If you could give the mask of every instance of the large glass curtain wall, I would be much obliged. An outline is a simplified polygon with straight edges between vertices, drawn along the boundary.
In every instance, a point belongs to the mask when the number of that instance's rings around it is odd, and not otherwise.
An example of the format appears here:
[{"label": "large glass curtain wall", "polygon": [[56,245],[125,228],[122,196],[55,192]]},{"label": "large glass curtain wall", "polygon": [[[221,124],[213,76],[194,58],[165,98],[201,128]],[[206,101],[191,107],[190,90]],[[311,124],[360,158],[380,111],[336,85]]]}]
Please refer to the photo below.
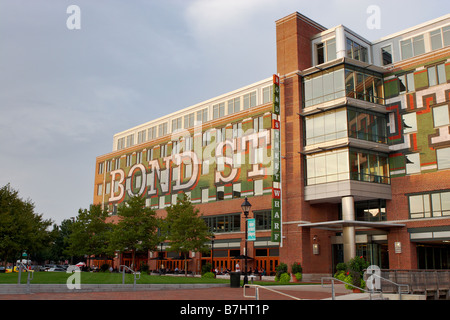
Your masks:
[{"label": "large glass curtain wall", "polygon": [[383,83],[381,74],[374,73],[369,71],[350,66],[341,66],[336,67],[321,71],[304,77],[304,106],[305,108],[322,103],[336,99],[341,98],[345,96],[358,99],[380,104],[384,104]]},{"label": "large glass curtain wall", "polygon": [[313,185],[348,180],[352,180],[376,183],[390,184],[388,161],[388,156],[384,154],[363,150],[342,148],[330,151],[311,154],[306,156],[306,185]]},{"label": "large glass curtain wall", "polygon": [[372,112],[365,110],[348,107],[349,108],[340,108],[308,116],[305,117],[305,143],[307,146],[343,138],[348,137],[369,141],[381,143],[387,143],[386,130],[386,117],[385,115]]}]

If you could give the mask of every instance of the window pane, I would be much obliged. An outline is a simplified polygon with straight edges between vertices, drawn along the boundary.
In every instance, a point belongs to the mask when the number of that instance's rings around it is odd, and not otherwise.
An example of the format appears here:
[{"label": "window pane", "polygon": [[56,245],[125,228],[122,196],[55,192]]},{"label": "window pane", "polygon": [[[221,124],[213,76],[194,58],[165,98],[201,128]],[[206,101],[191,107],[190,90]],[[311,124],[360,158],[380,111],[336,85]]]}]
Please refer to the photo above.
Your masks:
[{"label": "window pane", "polygon": [[434,107],[433,109],[434,127],[444,126],[445,125],[449,125],[450,123],[449,114],[449,110],[448,105],[443,105],[445,106]]},{"label": "window pane", "polygon": [[444,149],[440,149],[436,150],[437,160],[438,165],[438,169],[449,169],[450,167],[450,148],[442,148]]},{"label": "window pane", "polygon": [[345,95],[345,89],[344,74],[344,70],[342,67],[341,69],[334,71],[334,84],[335,98],[344,97]]},{"label": "window pane", "polygon": [[404,75],[400,76],[398,76],[399,84],[399,93],[401,94],[406,92],[406,76]]},{"label": "window pane", "polygon": [[423,201],[423,197],[422,195],[418,195],[416,196],[411,196],[409,197],[410,213],[412,214],[416,213],[420,213],[424,212]]},{"label": "window pane", "polygon": [[381,49],[383,65],[387,65],[392,63],[392,49],[390,45],[382,48]]},{"label": "window pane", "polygon": [[312,79],[307,79],[304,81],[305,99],[305,107],[308,107],[312,105],[312,97],[313,99],[312,92],[313,92],[312,85]]},{"label": "window pane", "polygon": [[324,63],[325,62],[324,43],[320,43],[318,44],[317,45],[317,63],[320,64]]},{"label": "window pane", "polygon": [[347,122],[346,117],[347,117],[345,108],[341,110],[337,111],[335,116],[336,118],[336,134],[337,134],[336,138],[342,138],[347,136]]},{"label": "window pane", "polygon": [[413,42],[414,56],[416,56],[425,53],[424,36],[422,35],[418,36],[413,38]]},{"label": "window pane", "polygon": [[345,70],[345,77],[346,93],[348,97],[350,97],[354,98],[354,73],[353,71]]},{"label": "window pane", "polygon": [[432,50],[434,50],[442,48],[442,44],[441,29],[439,29],[430,32],[430,37]]},{"label": "window pane", "polygon": [[437,85],[437,79],[436,68],[434,67],[429,67],[428,70],[428,78],[429,86],[433,86]]},{"label": "window pane", "polygon": [[441,210],[441,202],[440,193],[433,193],[432,195],[431,193],[432,202],[433,216],[440,216],[442,215]]},{"label": "window pane", "polygon": [[438,82],[439,84],[443,84],[447,82],[446,77],[445,64],[439,64],[441,65],[437,65]]},{"label": "window pane", "polygon": [[313,104],[317,104],[323,102],[323,91],[322,80],[322,76],[318,76],[318,77],[313,78]]},{"label": "window pane", "polygon": [[412,57],[413,56],[411,39],[407,39],[409,40],[401,41],[400,41],[402,57],[402,59],[407,59]]},{"label": "window pane", "polygon": [[443,28],[442,27],[443,35],[444,46],[446,46],[450,45],[450,26],[447,26]]},{"label": "window pane", "polygon": [[406,156],[405,157],[407,161],[406,166],[406,173],[409,174],[420,173],[420,154],[418,153],[414,153],[416,154],[409,154]]},{"label": "window pane", "polygon": [[411,72],[406,75],[407,84],[407,88],[408,92],[416,91],[415,90],[414,73]]},{"label": "window pane", "polygon": [[335,39],[333,39],[326,42],[327,46],[327,61],[330,61],[336,59],[336,43]]},{"label": "window pane", "polygon": [[449,211],[450,209],[450,192],[444,192],[442,193],[441,194],[441,207],[442,211]]},{"label": "window pane", "polygon": [[329,101],[334,99],[334,89],[333,80],[334,76],[333,73],[329,72],[331,73],[325,73],[323,76],[323,94],[324,98],[323,100],[324,102]]}]

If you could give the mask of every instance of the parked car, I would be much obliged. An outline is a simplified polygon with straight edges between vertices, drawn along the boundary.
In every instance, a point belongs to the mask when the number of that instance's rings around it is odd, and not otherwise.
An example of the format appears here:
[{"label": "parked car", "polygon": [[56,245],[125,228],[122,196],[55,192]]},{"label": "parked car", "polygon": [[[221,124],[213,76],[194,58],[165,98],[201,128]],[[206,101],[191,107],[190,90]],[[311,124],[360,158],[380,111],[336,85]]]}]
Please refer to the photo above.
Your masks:
[{"label": "parked car", "polygon": [[55,268],[51,268],[46,271],[50,272],[66,272],[66,270],[60,267],[53,267]]}]

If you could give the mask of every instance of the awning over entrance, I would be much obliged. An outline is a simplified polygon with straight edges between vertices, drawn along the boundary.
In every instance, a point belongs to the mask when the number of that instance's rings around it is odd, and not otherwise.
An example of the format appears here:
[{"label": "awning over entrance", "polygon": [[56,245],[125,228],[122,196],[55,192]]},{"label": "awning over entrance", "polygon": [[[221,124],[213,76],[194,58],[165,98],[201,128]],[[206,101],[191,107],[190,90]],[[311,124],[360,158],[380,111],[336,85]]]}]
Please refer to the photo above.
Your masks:
[{"label": "awning over entrance", "polygon": [[310,223],[302,223],[297,225],[300,227],[315,228],[334,231],[341,231],[343,227],[362,227],[378,229],[385,229],[383,230],[394,228],[403,227],[407,226],[405,224],[384,222],[357,221],[355,220],[336,220],[334,221],[329,221]]}]

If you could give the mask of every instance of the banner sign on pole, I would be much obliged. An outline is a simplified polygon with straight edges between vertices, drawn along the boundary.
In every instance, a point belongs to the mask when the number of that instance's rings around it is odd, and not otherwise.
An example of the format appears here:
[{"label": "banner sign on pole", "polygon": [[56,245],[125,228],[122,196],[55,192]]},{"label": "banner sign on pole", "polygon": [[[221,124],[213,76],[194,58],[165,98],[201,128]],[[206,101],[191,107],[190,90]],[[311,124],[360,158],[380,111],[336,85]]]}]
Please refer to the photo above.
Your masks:
[{"label": "banner sign on pole", "polygon": [[249,219],[247,220],[248,228],[248,236],[247,240],[250,241],[255,241],[256,239],[256,224],[255,219]]}]

